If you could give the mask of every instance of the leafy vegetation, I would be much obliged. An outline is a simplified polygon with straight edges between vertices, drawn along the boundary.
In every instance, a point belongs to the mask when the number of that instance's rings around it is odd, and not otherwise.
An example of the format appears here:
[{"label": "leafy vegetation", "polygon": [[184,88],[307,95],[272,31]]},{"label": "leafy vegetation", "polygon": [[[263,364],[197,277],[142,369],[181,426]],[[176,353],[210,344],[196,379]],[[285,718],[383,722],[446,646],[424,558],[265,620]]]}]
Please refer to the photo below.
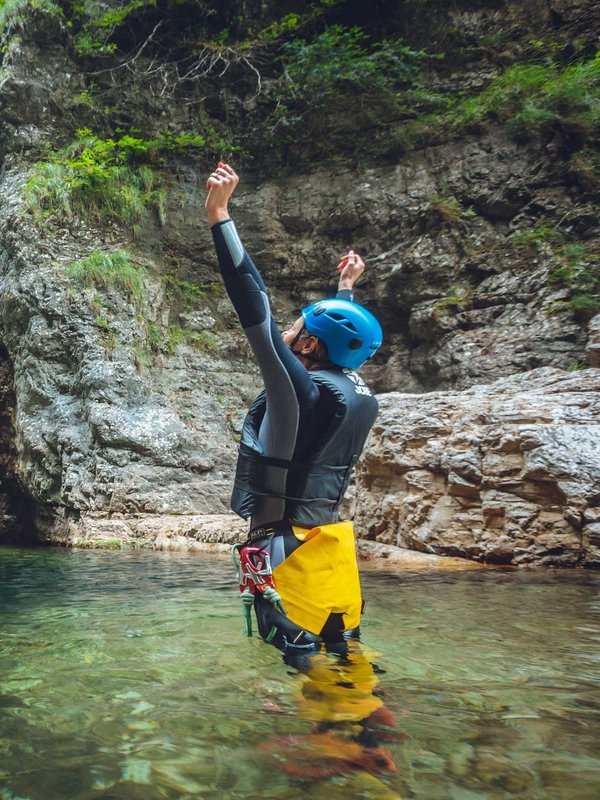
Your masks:
[{"label": "leafy vegetation", "polygon": [[80,129],[74,142],[51,154],[48,159],[34,165],[25,189],[25,198],[28,208],[38,220],[51,215],[70,220],[76,214],[111,217],[121,222],[135,223],[147,209],[154,208],[163,224],[166,212],[166,192],[160,187],[157,172],[147,164],[140,163],[149,150],[149,143],[141,139],[128,135],[115,139],[100,139],[88,129]]},{"label": "leafy vegetation", "polygon": [[64,12],[59,5],[51,0],[0,0],[0,33],[2,33],[7,25],[11,23],[18,23],[22,25],[26,24],[28,11],[51,14],[56,14],[62,17]]},{"label": "leafy vegetation", "polygon": [[600,126],[600,52],[594,58],[562,68],[557,64],[524,64],[511,67],[491,82],[481,95],[462,100],[449,113],[449,122],[457,128],[462,129],[477,125],[488,119],[494,119],[506,123],[515,134],[531,136],[539,133],[551,126],[561,125],[578,129],[583,136],[591,135]]},{"label": "leafy vegetation", "polygon": [[27,207],[38,221],[52,215],[69,220],[76,214],[91,217],[109,217],[123,223],[135,224],[149,210],[155,211],[162,226],[166,218],[167,195],[158,169],[166,164],[168,157],[175,153],[204,152],[208,147],[215,148],[226,144],[212,131],[205,135],[186,132],[177,135],[167,131],[151,140],[120,131],[117,137],[101,138],[85,127],[77,131],[77,138],[64,148],[49,154],[47,160],[35,163],[25,188],[25,198]]},{"label": "leafy vegetation", "polygon": [[77,284],[84,286],[93,286],[105,289],[116,289],[121,292],[136,306],[141,306],[145,297],[144,282],[147,275],[145,268],[132,262],[127,252],[120,250],[110,252],[98,250],[86,257],[68,265],[66,272]]},{"label": "leafy vegetation", "polygon": [[[386,133],[380,149],[399,156],[422,141],[432,143],[493,121],[503,124],[518,138],[541,136],[560,128],[580,148],[595,137],[600,129],[600,56],[568,64],[548,61],[549,56],[538,41],[529,56],[544,62],[513,65],[492,81],[481,94],[464,97],[446,94],[426,88],[422,69],[444,56],[440,53],[434,55],[409,47],[399,39],[372,41],[361,28],[332,24],[311,39],[296,36],[281,44],[278,53],[279,76],[266,84],[265,95],[275,104],[266,122],[266,130],[276,144],[303,143],[318,149],[348,138],[348,132],[382,130],[387,121],[394,123]],[[599,166],[592,147],[587,147],[571,164],[573,177],[591,190],[600,185]],[[377,144],[371,131],[370,146],[377,152]]]},{"label": "leafy vegetation", "polygon": [[281,69],[280,77],[270,85],[269,91],[275,105],[268,122],[273,135],[292,137],[310,137],[316,130],[333,132],[341,124],[337,116],[341,111],[348,114],[371,113],[385,106],[389,109],[398,107],[399,88],[413,85],[421,64],[428,55],[423,51],[416,51],[399,41],[382,41],[371,43],[362,29],[356,26],[349,28],[332,24],[311,41],[304,39],[293,39],[282,45],[279,56]]},{"label": "leafy vegetation", "polygon": [[110,7],[104,2],[80,2],[74,4],[73,9],[80,26],[74,38],[75,47],[78,54],[83,56],[92,55],[110,55],[118,49],[117,43],[110,41],[111,36],[137,9],[156,7],[156,0],[131,0],[117,7]]}]

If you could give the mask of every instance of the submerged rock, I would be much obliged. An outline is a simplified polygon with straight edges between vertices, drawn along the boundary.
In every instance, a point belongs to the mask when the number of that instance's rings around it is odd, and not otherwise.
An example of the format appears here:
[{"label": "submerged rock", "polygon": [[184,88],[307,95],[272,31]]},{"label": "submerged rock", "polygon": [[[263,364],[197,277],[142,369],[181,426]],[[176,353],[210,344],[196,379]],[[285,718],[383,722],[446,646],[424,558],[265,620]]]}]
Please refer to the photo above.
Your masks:
[{"label": "submerged rock", "polygon": [[592,369],[571,373],[545,368],[460,392],[438,392],[422,395],[391,393],[380,397],[381,410],[356,480],[357,529],[367,538],[424,552],[465,557],[494,564],[534,564],[600,567],[600,370]]}]

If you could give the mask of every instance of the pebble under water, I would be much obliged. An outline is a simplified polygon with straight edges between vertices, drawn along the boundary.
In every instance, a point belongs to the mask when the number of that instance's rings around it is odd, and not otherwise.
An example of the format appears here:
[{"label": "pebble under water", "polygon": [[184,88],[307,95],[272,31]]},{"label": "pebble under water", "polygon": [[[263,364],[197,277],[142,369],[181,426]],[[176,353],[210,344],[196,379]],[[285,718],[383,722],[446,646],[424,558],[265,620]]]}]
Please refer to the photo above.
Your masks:
[{"label": "pebble under water", "polygon": [[0,548],[0,800],[150,800],[344,798],[418,798],[422,800],[469,800],[512,798],[535,800],[596,800],[600,793],[600,573],[485,570],[462,572],[364,572],[363,589],[367,603],[363,623],[363,643],[352,646],[346,658],[324,653],[301,665],[284,664],[280,653],[255,637],[246,639],[232,563],[214,556],[141,552],[103,552]]}]

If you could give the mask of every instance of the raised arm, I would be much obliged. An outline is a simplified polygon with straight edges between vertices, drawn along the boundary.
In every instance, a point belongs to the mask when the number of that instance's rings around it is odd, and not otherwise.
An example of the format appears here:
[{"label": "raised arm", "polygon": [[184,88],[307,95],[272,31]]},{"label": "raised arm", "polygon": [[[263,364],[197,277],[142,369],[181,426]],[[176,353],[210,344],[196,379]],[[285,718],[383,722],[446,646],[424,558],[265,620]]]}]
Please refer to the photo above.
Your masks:
[{"label": "raised arm", "polygon": [[365,265],[361,257],[351,249],[348,254],[344,255],[337,267],[340,274],[336,296],[337,298],[352,301],[354,300],[354,292],[353,288],[355,283],[365,270]]},{"label": "raised arm", "polygon": [[258,269],[242,244],[234,223],[229,215],[228,202],[240,180],[231,167],[220,162],[218,168],[212,173],[207,182],[208,193],[205,205],[225,286],[256,357],[268,394],[273,394],[291,381],[300,406],[314,402],[318,399],[318,393],[305,368],[284,343],[272,316],[266,287]]},{"label": "raised arm", "polygon": [[[265,285],[259,272],[243,245],[228,211],[228,202],[239,180],[232,168],[220,163],[207,182],[208,193],[205,205],[225,286],[260,368],[266,395],[266,412],[259,429],[259,440],[263,455],[289,462],[294,456],[301,417],[308,410],[315,410],[319,400],[319,392],[306,369],[284,343],[272,315]],[[287,479],[287,469],[271,466],[266,469],[264,477],[264,495],[251,519],[253,525],[280,519],[284,517]]]}]

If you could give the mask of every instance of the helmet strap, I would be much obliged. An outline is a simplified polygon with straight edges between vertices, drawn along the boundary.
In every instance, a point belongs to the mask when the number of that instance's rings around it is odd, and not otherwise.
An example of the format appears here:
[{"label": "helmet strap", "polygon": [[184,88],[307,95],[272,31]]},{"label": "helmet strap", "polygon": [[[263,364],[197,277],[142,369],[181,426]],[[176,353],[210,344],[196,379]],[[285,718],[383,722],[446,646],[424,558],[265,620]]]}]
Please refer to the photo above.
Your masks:
[{"label": "helmet strap", "polygon": [[289,345],[290,349],[297,357],[301,358],[325,368],[335,366],[329,361],[324,361],[309,354],[305,354],[294,350],[294,347],[302,335],[307,330],[303,326]]},{"label": "helmet strap", "polygon": [[[305,329],[304,325],[298,332],[290,344],[289,347],[292,352],[294,352],[294,349],[293,349],[295,345],[298,341],[305,330]],[[298,354],[295,353],[297,356]]]}]

